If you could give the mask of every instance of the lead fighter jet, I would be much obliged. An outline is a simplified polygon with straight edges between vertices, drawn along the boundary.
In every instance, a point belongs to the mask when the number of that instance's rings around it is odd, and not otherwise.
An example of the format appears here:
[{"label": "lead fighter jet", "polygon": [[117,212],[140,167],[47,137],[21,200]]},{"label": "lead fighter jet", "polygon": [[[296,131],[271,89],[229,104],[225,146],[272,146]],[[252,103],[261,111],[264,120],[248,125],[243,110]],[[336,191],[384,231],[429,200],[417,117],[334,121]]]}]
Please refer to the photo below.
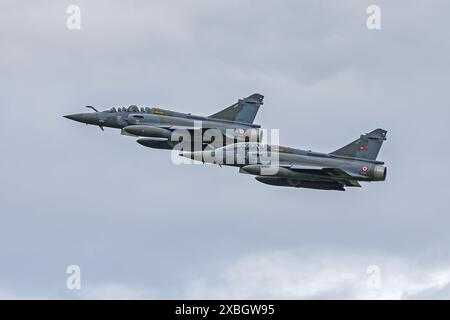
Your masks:
[{"label": "lead fighter jet", "polygon": [[[96,108],[90,106],[86,106],[95,112],[67,115],[63,117],[89,125],[99,126],[103,130],[104,127],[118,128],[122,130],[122,134],[141,137],[137,142],[142,145],[147,147],[161,149],[173,149],[180,141],[171,141],[172,133],[176,130],[185,130],[194,137],[194,130],[199,130],[202,132],[209,129],[217,130],[219,135],[222,134],[226,140],[239,141],[245,141],[246,137],[253,138],[261,138],[262,132],[259,125],[252,124],[260,107],[263,103],[264,96],[256,93],[246,98],[238,100],[238,102],[225,109],[207,117],[201,116],[196,116],[189,113],[183,113],[157,108],[142,107],[140,108],[134,105],[127,107],[112,108],[108,110],[99,112]],[[207,140],[200,144],[201,149],[208,145]],[[202,127],[195,127],[198,122]]]},{"label": "lead fighter jet", "polygon": [[256,142],[242,142],[228,145],[214,150],[194,151],[181,150],[179,155],[192,159],[222,165],[227,165],[239,167],[241,173],[256,175],[255,180],[269,185],[328,190],[336,190],[345,191],[345,187],[361,187],[359,181],[385,181],[387,170],[383,162],[375,160],[386,137],[387,130],[377,129],[367,134],[364,134],[349,144],[331,153],[321,153],[279,146],[267,145]]}]

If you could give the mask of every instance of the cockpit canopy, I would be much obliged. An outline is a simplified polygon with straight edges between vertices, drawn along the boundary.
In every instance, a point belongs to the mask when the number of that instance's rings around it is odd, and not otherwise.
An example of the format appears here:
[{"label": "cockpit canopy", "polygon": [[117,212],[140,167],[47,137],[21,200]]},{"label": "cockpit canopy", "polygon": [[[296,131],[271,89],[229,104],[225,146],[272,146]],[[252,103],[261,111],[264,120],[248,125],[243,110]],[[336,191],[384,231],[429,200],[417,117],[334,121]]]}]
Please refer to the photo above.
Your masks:
[{"label": "cockpit canopy", "polygon": [[135,113],[139,112],[139,108],[135,105],[132,105],[128,107],[127,112],[134,113]]},{"label": "cockpit canopy", "polygon": [[107,113],[105,112],[113,113],[120,112],[139,113],[153,113],[153,109],[148,107],[143,107],[139,108],[135,105],[131,105],[128,107],[118,107],[117,109],[114,107],[111,108],[103,111],[101,111]]},{"label": "cockpit canopy", "polygon": [[249,151],[255,152],[264,151],[271,151],[271,146],[266,144],[255,142],[240,142],[238,143],[230,144],[225,146],[220,149],[222,149],[226,152],[230,152],[235,150],[238,149],[245,149]]},{"label": "cockpit canopy", "polygon": [[117,111],[115,107],[113,107],[110,109],[102,111],[105,112],[116,113]]}]

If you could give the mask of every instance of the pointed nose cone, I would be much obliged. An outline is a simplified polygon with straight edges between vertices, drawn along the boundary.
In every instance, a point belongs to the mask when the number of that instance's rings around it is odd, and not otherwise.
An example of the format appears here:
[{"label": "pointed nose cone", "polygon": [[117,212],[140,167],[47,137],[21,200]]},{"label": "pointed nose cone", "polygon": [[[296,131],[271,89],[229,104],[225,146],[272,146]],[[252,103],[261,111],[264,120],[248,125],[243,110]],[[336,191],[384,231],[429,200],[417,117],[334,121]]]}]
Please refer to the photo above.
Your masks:
[{"label": "pointed nose cone", "polygon": [[184,150],[179,152],[179,155],[190,159],[199,161],[203,161],[203,152],[201,151],[188,151]]},{"label": "pointed nose cone", "polygon": [[179,156],[182,156],[187,158],[191,158],[193,157],[193,153],[188,151],[180,151],[179,154]]},{"label": "pointed nose cone", "polygon": [[71,115],[65,115],[64,117],[71,120],[80,122],[85,123],[86,123],[86,119],[85,114],[73,114]]}]

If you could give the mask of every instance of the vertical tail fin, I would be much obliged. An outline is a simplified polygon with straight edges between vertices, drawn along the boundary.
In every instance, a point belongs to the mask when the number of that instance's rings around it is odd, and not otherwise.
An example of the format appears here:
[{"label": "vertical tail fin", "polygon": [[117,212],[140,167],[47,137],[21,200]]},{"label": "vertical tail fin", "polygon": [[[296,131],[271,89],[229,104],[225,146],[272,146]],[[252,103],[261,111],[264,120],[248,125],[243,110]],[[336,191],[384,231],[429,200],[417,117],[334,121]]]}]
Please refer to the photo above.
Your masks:
[{"label": "vertical tail fin", "polygon": [[363,159],[376,160],[381,147],[384,140],[386,140],[386,135],[387,131],[383,129],[377,129],[367,134],[361,135],[360,138],[341,148],[336,151],[329,153],[333,155],[350,157],[359,158]]},{"label": "vertical tail fin", "polygon": [[238,102],[225,109],[214,114],[207,118],[211,118],[230,121],[237,122],[242,122],[252,124],[260,107],[263,103],[264,96],[259,94],[253,94],[248,97],[243,99],[239,99]]}]

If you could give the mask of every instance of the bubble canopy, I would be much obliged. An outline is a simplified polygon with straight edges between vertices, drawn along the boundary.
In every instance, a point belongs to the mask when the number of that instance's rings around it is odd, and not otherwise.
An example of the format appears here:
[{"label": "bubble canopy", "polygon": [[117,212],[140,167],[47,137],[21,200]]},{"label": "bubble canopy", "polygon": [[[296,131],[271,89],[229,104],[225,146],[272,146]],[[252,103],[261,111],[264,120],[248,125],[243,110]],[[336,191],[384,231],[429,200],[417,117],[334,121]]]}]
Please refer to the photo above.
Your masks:
[{"label": "bubble canopy", "polygon": [[126,112],[133,113],[152,113],[154,109],[147,107],[143,107],[139,108],[139,107],[135,105],[131,105],[128,107],[117,107],[119,108],[113,107],[111,108],[103,111],[101,112],[108,113]]}]

